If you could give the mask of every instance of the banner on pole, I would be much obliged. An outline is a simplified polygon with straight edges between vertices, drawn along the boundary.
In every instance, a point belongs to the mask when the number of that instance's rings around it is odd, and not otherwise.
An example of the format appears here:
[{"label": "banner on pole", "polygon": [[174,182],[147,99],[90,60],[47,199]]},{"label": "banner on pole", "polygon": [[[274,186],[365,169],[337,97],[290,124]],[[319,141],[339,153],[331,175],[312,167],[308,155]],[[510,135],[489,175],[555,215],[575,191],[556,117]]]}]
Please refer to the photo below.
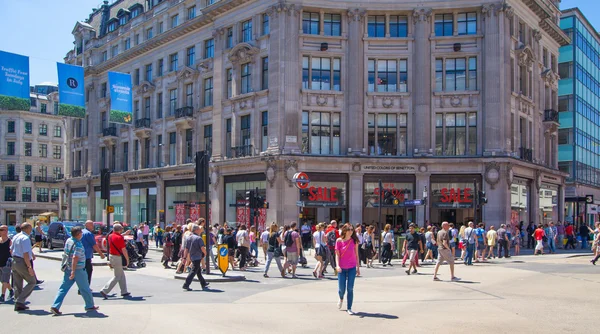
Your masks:
[{"label": "banner on pole", "polygon": [[29,111],[31,106],[30,97],[29,58],[21,55],[0,51],[0,108],[11,110],[20,110]]},{"label": "banner on pole", "polygon": [[176,223],[180,225],[184,224],[186,220],[185,217],[185,210],[186,204],[176,204],[175,207],[175,219]]},{"label": "banner on pole", "polygon": [[108,76],[110,89],[111,105],[109,122],[127,124],[132,124],[132,90],[131,75],[129,74],[114,72],[108,72]]},{"label": "banner on pole", "polygon": [[58,86],[59,90],[59,106],[58,115],[80,118],[85,118],[86,111],[85,100],[84,70],[83,67],[61,63],[57,63],[58,78],[59,82]]}]

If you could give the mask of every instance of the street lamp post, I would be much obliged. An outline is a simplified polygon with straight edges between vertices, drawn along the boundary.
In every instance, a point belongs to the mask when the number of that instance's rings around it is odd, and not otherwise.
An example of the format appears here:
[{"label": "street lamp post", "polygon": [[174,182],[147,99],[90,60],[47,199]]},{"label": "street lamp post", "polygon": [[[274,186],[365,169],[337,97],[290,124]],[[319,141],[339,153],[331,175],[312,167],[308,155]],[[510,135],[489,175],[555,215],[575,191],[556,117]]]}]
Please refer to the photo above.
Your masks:
[{"label": "street lamp post", "polygon": [[427,205],[428,195],[427,186],[424,186],[422,195],[423,199],[424,209],[424,222],[423,226],[425,227],[425,224],[427,220]]}]

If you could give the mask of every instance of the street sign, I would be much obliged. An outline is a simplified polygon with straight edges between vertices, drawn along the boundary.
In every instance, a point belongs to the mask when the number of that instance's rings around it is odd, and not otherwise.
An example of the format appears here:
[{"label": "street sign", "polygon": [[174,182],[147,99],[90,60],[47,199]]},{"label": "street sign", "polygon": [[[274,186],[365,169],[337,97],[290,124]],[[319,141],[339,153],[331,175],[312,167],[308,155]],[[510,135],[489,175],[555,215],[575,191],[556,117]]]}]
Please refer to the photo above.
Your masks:
[{"label": "street sign", "polygon": [[307,174],[303,172],[299,172],[294,175],[293,180],[293,181],[298,189],[306,189],[308,186],[310,182],[309,178]]},{"label": "street sign", "polygon": [[585,198],[586,203],[589,204],[593,204],[594,200],[594,196],[592,195],[586,195]]},{"label": "street sign", "polygon": [[300,207],[304,207],[304,201],[297,201],[297,206]]},{"label": "street sign", "polygon": [[419,206],[424,204],[424,201],[421,199],[416,199],[414,200],[405,200],[403,204],[405,205],[403,206]]},{"label": "street sign", "polygon": [[106,209],[108,213],[114,213],[114,206],[107,206],[107,209]]},{"label": "street sign", "polygon": [[218,258],[217,260],[218,266],[224,277],[229,267],[229,262],[228,245],[226,244],[219,244],[218,247]]}]

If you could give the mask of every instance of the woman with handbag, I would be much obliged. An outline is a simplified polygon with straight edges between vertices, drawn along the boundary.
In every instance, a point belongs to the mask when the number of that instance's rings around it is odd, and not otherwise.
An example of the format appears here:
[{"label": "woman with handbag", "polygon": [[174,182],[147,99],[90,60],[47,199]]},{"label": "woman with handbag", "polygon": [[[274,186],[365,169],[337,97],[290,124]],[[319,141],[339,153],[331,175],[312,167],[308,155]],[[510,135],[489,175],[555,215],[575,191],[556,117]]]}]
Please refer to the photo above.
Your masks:
[{"label": "woman with handbag", "polygon": [[325,249],[327,247],[324,229],[325,226],[324,223],[320,223],[316,226],[316,230],[313,234],[313,246],[315,250],[315,258],[318,262],[313,272],[313,276],[316,278],[324,278],[321,272],[323,267],[323,261],[325,256],[327,256],[327,253]]},{"label": "woman with handbag", "polygon": [[172,228],[172,234],[173,250],[172,255],[171,262],[176,264],[179,260],[179,253],[181,248],[182,242],[182,236],[181,227],[182,226],[178,225],[174,228],[174,231]]},{"label": "woman with handbag", "polygon": [[[269,229],[269,233],[267,243],[268,243],[267,254],[267,259],[263,276],[268,279],[268,272],[271,263],[274,258],[281,274],[283,271],[283,266],[281,262],[281,258],[283,255],[281,248],[283,241],[280,236],[278,224],[273,223]],[[282,278],[286,276],[282,274]]]},{"label": "woman with handbag", "polygon": [[367,268],[372,268],[373,266],[374,248],[373,244],[374,236],[374,226],[370,225],[366,229],[363,236],[363,244],[366,261]]},{"label": "woman with handbag", "polygon": [[389,230],[391,229],[391,225],[390,224],[386,224],[384,228],[384,232],[382,233],[383,249],[382,254],[382,258],[381,260],[384,267],[388,265],[392,266],[391,261],[393,254],[393,233]]},{"label": "woman with handbag", "polygon": [[168,264],[168,263],[172,256],[173,248],[173,242],[172,238],[173,236],[171,232],[172,227],[171,226],[167,226],[165,231],[163,235],[164,244],[163,249],[163,255],[161,261],[162,262],[165,269],[169,269],[171,268]]},{"label": "woman with handbag", "polygon": [[[352,311],[353,297],[353,292],[355,277],[360,274],[360,269],[358,261],[358,239],[354,230],[351,224],[345,224],[342,228],[341,236],[336,240],[335,249],[338,277],[338,288],[339,300],[337,304],[339,310],[342,307],[344,296],[347,292],[347,312],[350,316],[356,314]],[[390,225],[389,224],[385,226],[389,230]]]},{"label": "woman with handbag", "polygon": [[92,293],[90,289],[86,270],[85,269],[85,262],[86,258],[84,248],[81,242],[82,235],[82,231],[81,227],[76,226],[71,229],[71,236],[65,244],[61,269],[64,273],[63,280],[50,310],[55,316],[62,315],[60,308],[64,299],[72,286],[76,282],[81,295],[85,302],[85,311],[94,311],[98,309],[94,304]]}]

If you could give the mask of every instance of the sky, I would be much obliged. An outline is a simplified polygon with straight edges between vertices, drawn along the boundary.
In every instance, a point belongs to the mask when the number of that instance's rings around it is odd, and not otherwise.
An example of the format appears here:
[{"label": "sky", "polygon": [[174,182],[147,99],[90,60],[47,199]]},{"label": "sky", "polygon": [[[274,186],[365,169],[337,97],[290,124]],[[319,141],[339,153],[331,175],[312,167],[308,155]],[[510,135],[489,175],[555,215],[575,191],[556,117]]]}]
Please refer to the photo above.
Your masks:
[{"label": "sky", "polygon": [[[57,83],[56,62],[63,62],[67,52],[72,49],[74,39],[71,33],[77,21],[81,21],[88,17],[91,12],[92,8],[99,8],[103,0],[0,0],[0,50],[30,56],[30,81],[31,85],[47,82]],[[600,13],[600,0],[562,0],[561,9],[579,7],[596,29],[600,29],[600,16],[592,14]]]}]

